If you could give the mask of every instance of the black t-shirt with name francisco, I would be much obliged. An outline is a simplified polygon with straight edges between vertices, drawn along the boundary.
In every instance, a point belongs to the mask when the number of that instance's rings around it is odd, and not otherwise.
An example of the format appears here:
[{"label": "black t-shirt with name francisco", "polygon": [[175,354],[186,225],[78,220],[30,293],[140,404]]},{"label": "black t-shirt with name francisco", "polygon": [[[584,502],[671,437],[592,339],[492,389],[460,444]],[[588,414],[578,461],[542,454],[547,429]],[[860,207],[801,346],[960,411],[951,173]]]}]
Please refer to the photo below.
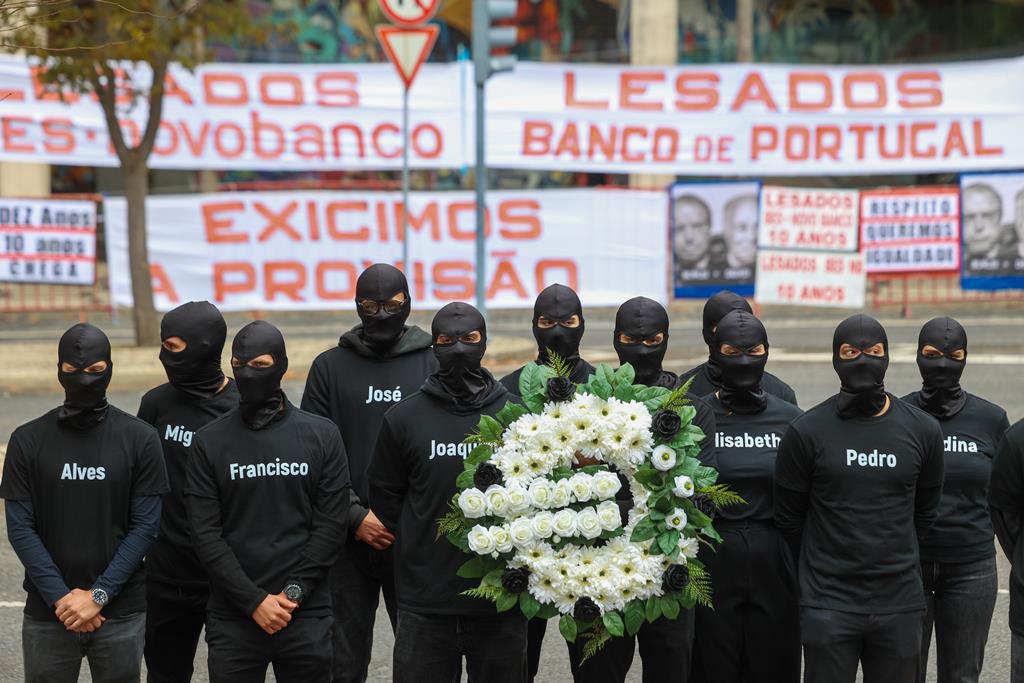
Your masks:
[{"label": "black t-shirt with name francisco", "polygon": [[[706,396],[716,391],[720,388],[711,378],[708,372],[707,361],[680,375],[680,384],[684,384],[692,379],[692,383],[689,389],[689,393],[699,396]],[[769,372],[765,372],[761,384],[763,390],[768,394],[776,396],[789,403],[797,406],[797,398],[795,392],[788,384]]]},{"label": "black t-shirt with name francisco", "polygon": [[[914,516],[933,518],[943,477],[943,436],[936,419],[889,394],[890,406],[884,416],[842,419],[837,415],[835,395],[796,419],[784,436],[778,452],[775,479],[777,486],[807,494],[808,501],[799,562],[800,593],[802,606],[861,613],[894,613],[920,610],[925,607]],[[934,492],[934,497],[917,498],[918,490]]]},{"label": "black t-shirt with name francisco", "polygon": [[[80,430],[63,427],[57,422],[58,408],[18,428],[11,437],[4,465],[0,496],[6,500],[29,501],[33,507],[36,530],[69,588],[89,589],[104,572],[130,529],[131,498],[163,494],[169,490],[158,436],[150,425],[110,405],[102,422],[88,429]],[[145,571],[141,566],[118,594],[103,610],[104,617],[111,618],[144,612],[146,608]],[[53,606],[47,604],[26,575],[24,587],[27,592],[25,613],[35,618],[56,620]]]},{"label": "black t-shirt with name francisco", "polygon": [[717,519],[729,521],[749,520],[769,523],[773,521],[773,489],[776,455],[783,436],[792,421],[803,413],[798,407],[775,396],[768,394],[765,409],[757,414],[732,414],[713,393],[703,399],[713,407],[717,431],[708,439],[713,439],[717,456],[718,482],[727,484],[747,501],[746,505],[727,506],[717,511]]},{"label": "black t-shirt with name francisco", "polygon": [[[995,553],[993,528],[988,506],[988,492],[993,460],[999,440],[1009,427],[1006,412],[998,406],[971,394],[967,394],[967,400],[960,412],[950,418],[938,420],[944,436],[945,472],[937,519],[929,532],[921,541],[921,556],[923,561],[944,562],[968,562],[992,557]],[[916,407],[921,407],[918,391],[902,398]]]},{"label": "black t-shirt with name francisco", "polygon": [[184,587],[201,587],[207,584],[206,574],[196,554],[191,538],[183,494],[188,460],[191,454],[195,431],[238,405],[239,395],[234,381],[229,379],[228,384],[217,394],[204,399],[187,396],[168,382],[147,392],[141,400],[138,417],[156,428],[161,443],[170,485],[170,492],[164,496],[160,526],[160,534],[147,556],[147,575],[149,579]]}]

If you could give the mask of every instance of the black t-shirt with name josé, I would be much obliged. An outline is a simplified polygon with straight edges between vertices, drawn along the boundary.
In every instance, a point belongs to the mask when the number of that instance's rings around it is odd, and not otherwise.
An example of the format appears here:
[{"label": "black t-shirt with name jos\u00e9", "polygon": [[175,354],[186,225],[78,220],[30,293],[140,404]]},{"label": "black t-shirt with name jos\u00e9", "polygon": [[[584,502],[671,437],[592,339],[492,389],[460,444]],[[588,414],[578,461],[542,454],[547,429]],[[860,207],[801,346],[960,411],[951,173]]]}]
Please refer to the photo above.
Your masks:
[{"label": "black t-shirt with name jos\u00e9", "polygon": [[[721,387],[712,381],[705,362],[680,375],[679,380],[681,385],[693,379],[688,392],[698,396],[706,396],[716,391]],[[762,388],[766,393],[776,396],[789,403],[797,406],[797,400],[795,392],[788,384],[769,372],[765,372],[761,384]]]},{"label": "black t-shirt with name jos\u00e9", "polygon": [[746,505],[734,505],[721,508],[716,515],[717,520],[773,522],[773,490],[776,455],[783,436],[792,421],[803,413],[798,407],[769,393],[764,411],[756,414],[732,414],[715,395],[704,397],[714,410],[716,433],[707,437],[713,440],[717,455],[718,483],[724,483],[747,501]]},{"label": "black t-shirt with name jos\u00e9", "polygon": [[[923,561],[944,562],[968,562],[992,557],[995,553],[993,528],[988,506],[988,492],[993,460],[999,440],[1009,427],[1006,412],[998,406],[968,393],[966,403],[955,416],[938,420],[944,436],[945,475],[937,519],[929,532],[921,541],[921,557]],[[921,407],[918,391],[902,398],[916,407]]]},{"label": "black t-shirt with name jos\u00e9", "polygon": [[[90,589],[95,581],[104,573],[130,528],[132,498],[162,494],[168,491],[167,478],[157,435],[150,425],[110,405],[104,419],[95,426],[81,430],[60,426],[57,408],[18,428],[11,437],[4,465],[0,496],[5,499],[31,502],[34,513],[36,530],[69,588]],[[111,618],[144,612],[146,608],[145,571],[141,565],[120,592],[103,610],[104,617]],[[56,619],[53,607],[46,602],[26,575],[24,587],[27,592],[25,614],[42,619]]]},{"label": "black t-shirt with name jos\u00e9", "polygon": [[188,460],[191,454],[195,431],[238,405],[239,395],[234,381],[229,379],[227,385],[215,395],[202,399],[188,396],[169,383],[156,387],[145,394],[141,400],[138,417],[156,428],[161,443],[170,485],[170,492],[164,496],[160,526],[160,534],[147,556],[147,575],[149,579],[184,587],[201,587],[207,584],[205,572],[196,554],[191,538],[183,494]]},{"label": "black t-shirt with name jos\u00e9", "polygon": [[778,452],[775,479],[778,486],[808,494],[808,506],[804,523],[799,566],[801,606],[861,613],[898,613],[925,608],[915,523],[917,489],[936,490],[943,481],[943,436],[935,418],[889,394],[890,409],[882,416],[841,419],[836,410],[836,395],[797,418],[784,436]]}]

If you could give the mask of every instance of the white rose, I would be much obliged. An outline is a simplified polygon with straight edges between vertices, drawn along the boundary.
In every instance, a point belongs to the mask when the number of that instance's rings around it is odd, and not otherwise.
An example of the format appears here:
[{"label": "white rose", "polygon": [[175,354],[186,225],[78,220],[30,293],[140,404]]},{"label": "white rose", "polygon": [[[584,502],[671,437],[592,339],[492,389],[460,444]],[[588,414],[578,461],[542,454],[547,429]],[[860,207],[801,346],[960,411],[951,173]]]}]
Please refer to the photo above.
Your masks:
[{"label": "white rose", "polygon": [[550,507],[552,499],[552,485],[550,481],[546,479],[536,479],[529,484],[528,491],[531,503],[533,507],[543,509]]},{"label": "white rose", "polygon": [[496,543],[494,538],[491,534],[488,529],[480,525],[476,525],[469,533],[468,538],[468,543],[470,550],[480,555],[489,555],[496,551]]},{"label": "white rose", "polygon": [[517,482],[510,485],[507,490],[509,502],[509,512],[512,514],[521,514],[529,510],[531,506],[531,498],[526,488],[521,484]]},{"label": "white rose", "polygon": [[572,476],[568,481],[573,497],[576,501],[581,503],[588,502],[593,495],[591,483],[591,475],[581,472]]},{"label": "white rose", "polygon": [[675,477],[673,492],[676,496],[683,498],[688,498],[694,495],[694,484],[692,479],[689,476],[682,475]]},{"label": "white rose", "polygon": [[532,524],[532,519],[527,517],[521,517],[510,523],[509,530],[513,544],[520,548],[529,545],[533,541],[535,536]]},{"label": "white rose", "polygon": [[567,508],[558,511],[553,518],[553,533],[563,538],[568,538],[574,536],[577,530],[577,515],[576,511]]},{"label": "white rose", "polygon": [[500,553],[505,553],[510,552],[513,548],[513,543],[511,534],[506,526],[493,526],[489,528],[489,532],[494,540],[496,550]]},{"label": "white rose", "polygon": [[496,516],[505,516],[509,513],[510,502],[507,490],[503,486],[497,485],[492,485],[485,491],[484,495],[487,504],[488,514]]},{"label": "white rose", "polygon": [[617,476],[610,472],[599,472],[593,476],[591,484],[594,493],[594,497],[600,500],[606,500],[614,497],[621,487],[621,482]]},{"label": "white rose", "polygon": [[534,515],[532,519],[532,528],[535,537],[539,539],[545,539],[550,537],[553,533],[553,515],[549,512],[543,511]]},{"label": "white rose", "polygon": [[603,529],[607,531],[615,530],[621,526],[621,517],[619,507],[614,501],[606,501],[597,506],[597,514]]},{"label": "white rose", "polygon": [[578,513],[576,520],[577,529],[582,536],[587,539],[594,539],[600,536],[603,531],[602,524],[597,511],[593,508],[586,508]]},{"label": "white rose", "polygon": [[552,491],[552,498],[550,507],[555,508],[562,508],[570,504],[572,493],[568,479],[562,479],[555,484]]},{"label": "white rose", "polygon": [[679,544],[682,556],[688,559],[696,558],[699,550],[699,541],[695,538],[682,538]]},{"label": "white rose", "polygon": [[683,530],[687,523],[687,517],[685,512],[682,508],[677,508],[665,517],[665,525],[673,529]]},{"label": "white rose", "polygon": [[652,463],[655,468],[661,471],[667,471],[673,468],[676,463],[676,454],[674,449],[664,444],[655,448],[651,456]]},{"label": "white rose", "polygon": [[458,498],[458,504],[465,517],[469,519],[473,519],[481,517],[485,515],[487,506],[484,494],[474,487],[461,492]]}]

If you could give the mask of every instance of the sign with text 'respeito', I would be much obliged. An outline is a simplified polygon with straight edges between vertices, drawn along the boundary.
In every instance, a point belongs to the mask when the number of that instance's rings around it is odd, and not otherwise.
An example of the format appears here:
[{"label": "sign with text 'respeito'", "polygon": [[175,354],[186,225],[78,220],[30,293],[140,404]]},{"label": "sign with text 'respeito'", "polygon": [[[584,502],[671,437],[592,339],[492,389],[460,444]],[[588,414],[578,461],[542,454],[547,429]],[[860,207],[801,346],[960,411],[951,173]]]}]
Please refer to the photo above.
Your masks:
[{"label": "sign with text 'respeito'", "polygon": [[70,285],[92,285],[95,280],[96,226],[97,220],[96,203],[79,200],[0,198],[0,281]]},{"label": "sign with text 'respeito'", "polygon": [[860,192],[860,246],[865,258],[865,266],[868,273],[898,273],[958,271],[960,262],[960,240],[959,189],[954,186],[937,186],[881,189]]}]

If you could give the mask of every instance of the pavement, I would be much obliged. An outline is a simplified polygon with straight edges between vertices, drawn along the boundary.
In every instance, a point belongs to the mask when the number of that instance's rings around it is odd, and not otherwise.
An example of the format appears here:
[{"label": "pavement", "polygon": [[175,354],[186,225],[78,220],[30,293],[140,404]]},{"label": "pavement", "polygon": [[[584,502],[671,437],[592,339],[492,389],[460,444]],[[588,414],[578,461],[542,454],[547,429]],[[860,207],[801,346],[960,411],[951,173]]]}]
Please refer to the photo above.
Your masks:
[{"label": "pavement", "polygon": [[[0,449],[15,427],[58,404],[61,398],[55,375],[55,343],[61,331],[76,320],[63,318],[13,321],[0,316]],[[1024,393],[1019,388],[1024,377],[1024,307],[1018,306],[954,307],[950,312],[965,325],[971,342],[963,384],[968,390],[1005,407],[1012,422],[1024,417]],[[769,369],[794,387],[802,405],[808,408],[836,391],[837,381],[831,366],[831,336],[836,323],[848,314],[843,311],[766,310],[761,311],[771,342]],[[286,379],[285,390],[294,401],[300,400],[305,368],[316,353],[335,344],[340,330],[346,329],[355,318],[339,314],[305,315],[267,316],[282,327],[287,340],[293,373]],[[164,380],[154,349],[135,349],[127,346],[131,333],[121,321],[93,320],[108,330],[115,344],[111,403],[134,412],[145,388]],[[21,566],[7,543],[0,541],[0,682],[23,680],[20,649],[20,609],[24,600]],[[897,311],[885,311],[879,316],[889,333],[892,357],[886,385],[898,396],[919,388],[920,381],[914,359],[917,332],[924,321],[942,311],[935,309],[917,309],[913,319],[903,319]],[[490,344],[486,364],[499,375],[528,360],[534,349],[529,331],[530,311],[495,314],[489,322]],[[1010,641],[1007,623],[1009,565],[999,553],[999,595],[989,637],[983,681],[1009,681]],[[673,328],[665,367],[684,371],[706,356],[699,333],[699,306],[672,307]],[[592,362],[612,362],[613,311],[588,311],[582,355]],[[556,628],[548,629],[538,683],[552,683],[570,680],[565,646]],[[369,681],[391,681],[391,649],[394,641],[382,609],[378,615]],[[199,645],[195,681],[207,681],[204,644]],[[637,656],[627,681],[640,683],[642,666]],[[246,319],[229,315],[229,333],[233,333]],[[927,681],[936,681],[933,644]],[[81,680],[91,680],[84,666]],[[424,315],[415,320],[428,325]]]}]

